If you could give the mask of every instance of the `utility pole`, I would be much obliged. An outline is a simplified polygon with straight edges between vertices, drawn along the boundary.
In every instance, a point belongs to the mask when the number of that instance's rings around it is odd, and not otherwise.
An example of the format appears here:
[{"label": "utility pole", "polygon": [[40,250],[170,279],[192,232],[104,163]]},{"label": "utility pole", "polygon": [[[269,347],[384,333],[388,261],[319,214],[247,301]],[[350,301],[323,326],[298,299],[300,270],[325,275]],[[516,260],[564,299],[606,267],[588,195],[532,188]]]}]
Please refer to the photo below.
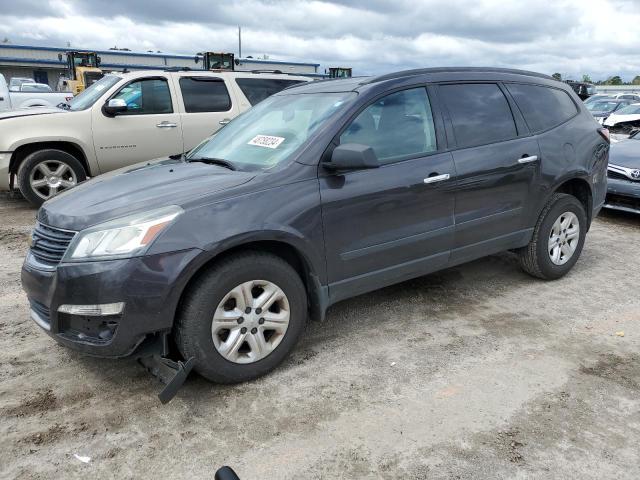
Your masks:
[{"label": "utility pole", "polygon": [[241,26],[238,26],[238,56],[240,60],[242,57],[242,53],[241,34]]}]

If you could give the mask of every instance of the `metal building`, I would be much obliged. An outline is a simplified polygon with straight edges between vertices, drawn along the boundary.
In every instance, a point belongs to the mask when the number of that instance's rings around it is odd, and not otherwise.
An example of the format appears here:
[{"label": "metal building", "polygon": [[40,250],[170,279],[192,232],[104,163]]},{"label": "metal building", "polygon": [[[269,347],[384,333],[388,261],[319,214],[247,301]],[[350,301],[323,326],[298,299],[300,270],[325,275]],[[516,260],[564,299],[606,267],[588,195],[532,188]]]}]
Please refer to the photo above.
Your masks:
[{"label": "metal building", "polygon": [[[23,77],[34,78],[36,82],[48,84],[55,89],[60,75],[65,72],[66,63],[65,52],[72,49],[79,51],[87,50],[74,47],[68,48],[47,47],[5,44],[0,44],[0,71],[8,81],[11,77]],[[183,55],[159,53],[146,53],[115,50],[88,50],[96,52],[101,58],[101,68],[106,71],[138,70],[143,69],[163,69],[169,67],[188,67],[197,70],[202,69],[202,64],[195,61],[195,55]],[[318,72],[319,64],[311,63],[288,62],[247,58],[240,58],[235,69],[244,71],[259,70],[279,70],[285,73],[292,73],[313,76],[321,76]],[[62,61],[57,57],[60,53],[63,57]]]}]

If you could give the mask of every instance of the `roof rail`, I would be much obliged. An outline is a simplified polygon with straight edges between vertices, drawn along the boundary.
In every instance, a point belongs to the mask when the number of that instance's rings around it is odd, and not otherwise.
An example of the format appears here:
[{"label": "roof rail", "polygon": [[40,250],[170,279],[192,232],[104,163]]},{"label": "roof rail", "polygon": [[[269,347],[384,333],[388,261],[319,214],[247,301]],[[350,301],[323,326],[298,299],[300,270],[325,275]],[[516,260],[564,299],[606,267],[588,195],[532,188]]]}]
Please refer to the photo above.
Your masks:
[{"label": "roof rail", "polygon": [[193,70],[189,67],[169,67],[164,69],[165,72],[175,72],[186,71],[190,71]]},{"label": "roof rail", "polygon": [[407,70],[392,73],[369,78],[369,79],[361,83],[361,85],[380,82],[387,80],[414,76],[426,74],[445,73],[481,72],[492,73],[504,73],[531,76],[553,80],[553,77],[536,72],[515,69],[491,67],[440,67],[436,68],[427,68]]},{"label": "roof rail", "polygon": [[257,70],[252,70],[249,72],[255,74],[266,73],[280,74],[284,73],[280,70],[279,70],[259,69]]}]

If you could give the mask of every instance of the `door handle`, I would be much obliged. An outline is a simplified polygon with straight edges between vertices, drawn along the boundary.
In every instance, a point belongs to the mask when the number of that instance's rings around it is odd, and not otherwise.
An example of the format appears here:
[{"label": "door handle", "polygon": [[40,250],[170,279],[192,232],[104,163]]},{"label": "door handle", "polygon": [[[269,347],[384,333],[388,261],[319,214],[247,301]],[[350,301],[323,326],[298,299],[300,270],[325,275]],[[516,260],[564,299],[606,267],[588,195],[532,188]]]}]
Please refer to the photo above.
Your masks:
[{"label": "door handle", "polygon": [[439,175],[429,176],[423,180],[425,184],[428,184],[435,183],[447,180],[450,178],[450,174],[441,174]]},{"label": "door handle", "polygon": [[231,120],[227,118],[225,119],[224,119],[220,121],[219,122],[220,125],[224,125],[222,126],[229,124]]},{"label": "door handle", "polygon": [[538,160],[538,156],[534,155],[532,156],[525,156],[519,159],[518,158],[518,163],[522,164],[526,164],[530,163],[535,162]]},{"label": "door handle", "polygon": [[172,123],[167,121],[164,121],[156,125],[156,127],[161,128],[173,128],[177,127],[177,125],[176,123]]}]

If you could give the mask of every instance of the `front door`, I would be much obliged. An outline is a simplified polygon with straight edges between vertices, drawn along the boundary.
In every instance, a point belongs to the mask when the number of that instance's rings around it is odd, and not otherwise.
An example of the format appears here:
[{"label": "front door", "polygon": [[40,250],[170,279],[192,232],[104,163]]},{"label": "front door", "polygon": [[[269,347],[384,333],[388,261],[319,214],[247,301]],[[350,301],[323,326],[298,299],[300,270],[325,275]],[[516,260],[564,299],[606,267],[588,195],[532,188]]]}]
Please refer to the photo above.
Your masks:
[{"label": "front door", "polygon": [[127,104],[127,111],[114,117],[105,116],[99,104],[94,105],[92,115],[93,139],[100,171],[104,172],[142,161],[183,152],[182,130],[177,106],[172,86],[166,77],[152,77],[132,80],[110,98],[124,99]]},{"label": "front door", "polygon": [[333,173],[321,169],[320,184],[330,297],[334,301],[420,275],[446,266],[453,237],[453,225],[455,172],[451,153],[439,151],[431,108],[426,88],[418,87],[390,94],[375,101],[364,109],[340,135],[339,144],[354,143],[371,146],[382,164],[380,168]]},{"label": "front door", "polygon": [[491,83],[439,85],[438,94],[453,131],[455,146],[453,154],[457,176],[457,187],[455,213],[456,232],[451,257],[452,263],[458,263],[510,248],[526,239],[529,234],[526,223],[529,216],[530,201],[539,173],[539,147],[536,137],[530,135],[520,116],[517,123],[514,118],[515,104],[510,104],[499,84]]}]

